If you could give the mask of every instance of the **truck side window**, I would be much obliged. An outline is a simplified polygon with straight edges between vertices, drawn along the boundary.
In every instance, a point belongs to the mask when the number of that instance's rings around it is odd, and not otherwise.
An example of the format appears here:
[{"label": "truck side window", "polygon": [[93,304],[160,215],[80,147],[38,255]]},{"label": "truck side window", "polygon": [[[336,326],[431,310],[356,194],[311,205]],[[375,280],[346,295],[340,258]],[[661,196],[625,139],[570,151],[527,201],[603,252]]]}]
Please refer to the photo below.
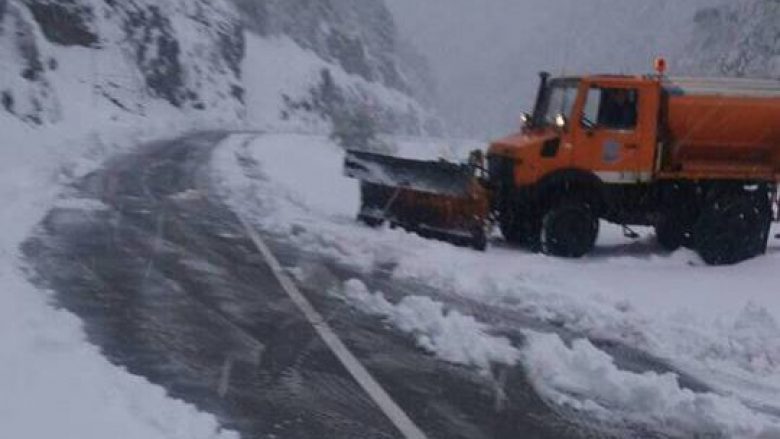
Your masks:
[{"label": "truck side window", "polygon": [[623,130],[632,130],[636,128],[638,116],[638,91],[635,89],[620,89],[616,88],[612,89],[605,88],[601,90],[601,98],[598,113],[598,120],[597,124],[601,127],[608,129]]},{"label": "truck side window", "polygon": [[590,129],[597,128],[617,130],[632,130],[636,128],[638,115],[638,90],[632,89],[604,88],[594,87],[589,90],[583,113],[582,126]]},{"label": "truck side window", "polygon": [[590,88],[587,97],[587,98],[583,112],[582,126],[586,128],[591,129],[595,128],[599,119],[599,109],[601,105],[602,95],[602,89],[598,88]]}]

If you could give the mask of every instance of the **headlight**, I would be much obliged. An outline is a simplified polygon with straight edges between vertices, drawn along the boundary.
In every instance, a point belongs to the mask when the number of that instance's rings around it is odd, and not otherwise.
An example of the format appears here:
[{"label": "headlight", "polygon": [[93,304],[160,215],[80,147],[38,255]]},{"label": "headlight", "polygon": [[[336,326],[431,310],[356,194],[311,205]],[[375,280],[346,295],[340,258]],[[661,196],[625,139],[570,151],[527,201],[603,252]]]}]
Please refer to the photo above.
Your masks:
[{"label": "headlight", "polygon": [[554,123],[556,127],[560,129],[564,129],[566,127],[567,123],[567,118],[562,114],[558,114],[555,118]]},{"label": "headlight", "polygon": [[520,117],[520,121],[521,127],[525,127],[529,125],[531,121],[531,117],[529,114],[525,113],[522,113]]}]

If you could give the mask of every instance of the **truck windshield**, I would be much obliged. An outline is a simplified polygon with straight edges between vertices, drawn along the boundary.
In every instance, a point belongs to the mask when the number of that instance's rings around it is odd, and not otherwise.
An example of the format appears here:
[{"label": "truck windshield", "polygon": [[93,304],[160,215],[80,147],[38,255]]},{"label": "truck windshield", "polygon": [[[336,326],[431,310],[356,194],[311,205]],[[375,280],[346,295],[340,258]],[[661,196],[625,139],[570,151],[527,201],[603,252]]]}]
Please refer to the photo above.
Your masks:
[{"label": "truck windshield", "polygon": [[538,118],[537,123],[544,125],[549,125],[554,123],[555,118],[558,114],[562,114],[570,118],[579,85],[579,80],[553,80],[548,87],[537,111]]}]

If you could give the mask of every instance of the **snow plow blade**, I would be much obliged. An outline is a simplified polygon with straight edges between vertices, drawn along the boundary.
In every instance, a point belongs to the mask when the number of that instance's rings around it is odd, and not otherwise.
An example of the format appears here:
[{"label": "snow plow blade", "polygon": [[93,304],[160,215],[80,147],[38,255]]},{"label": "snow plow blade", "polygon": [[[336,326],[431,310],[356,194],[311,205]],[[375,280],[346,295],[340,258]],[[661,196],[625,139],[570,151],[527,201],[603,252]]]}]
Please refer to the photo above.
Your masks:
[{"label": "snow plow blade", "polygon": [[444,240],[457,245],[470,246],[483,251],[488,243],[486,230],[490,208],[488,193],[472,166],[440,161],[419,161],[360,151],[347,151],[344,169],[345,175],[361,181],[361,206],[358,218],[369,225],[377,226],[388,220],[392,226],[398,226],[426,237]]}]

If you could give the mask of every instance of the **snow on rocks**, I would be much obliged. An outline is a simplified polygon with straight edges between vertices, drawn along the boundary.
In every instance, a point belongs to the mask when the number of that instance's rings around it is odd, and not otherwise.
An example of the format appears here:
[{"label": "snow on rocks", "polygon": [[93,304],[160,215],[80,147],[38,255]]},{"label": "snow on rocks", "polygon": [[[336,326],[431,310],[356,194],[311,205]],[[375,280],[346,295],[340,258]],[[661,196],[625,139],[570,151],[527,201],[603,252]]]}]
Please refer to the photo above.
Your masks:
[{"label": "snow on rocks", "polygon": [[255,126],[269,130],[308,133],[324,133],[330,130],[333,117],[333,102],[321,102],[325,97],[315,95],[324,93],[318,89],[324,85],[323,71],[333,81],[331,93],[338,94],[350,107],[369,112],[377,124],[380,132],[425,133],[429,125],[435,124],[435,117],[414,99],[405,93],[347,72],[339,65],[321,59],[315,53],[296,44],[292,39],[282,36],[263,38],[247,32],[247,55],[243,61],[244,83],[246,90],[247,120]]}]

